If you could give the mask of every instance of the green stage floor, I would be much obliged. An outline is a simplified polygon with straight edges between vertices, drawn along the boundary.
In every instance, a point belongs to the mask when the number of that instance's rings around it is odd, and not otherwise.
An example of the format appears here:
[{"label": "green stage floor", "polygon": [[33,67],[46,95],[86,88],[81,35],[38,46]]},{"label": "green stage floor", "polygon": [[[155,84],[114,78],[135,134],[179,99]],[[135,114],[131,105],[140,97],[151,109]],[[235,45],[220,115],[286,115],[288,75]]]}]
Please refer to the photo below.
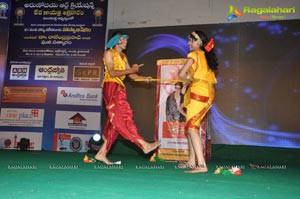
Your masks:
[{"label": "green stage floor", "polygon": [[[0,150],[0,170],[1,178],[0,185],[1,189],[0,198],[19,199],[54,199],[92,199],[96,198],[129,199],[149,199],[162,198],[167,199],[202,198],[207,199],[264,198],[280,199],[299,198],[300,194],[300,161],[299,150],[258,147],[229,146],[217,145],[212,147],[212,160],[208,162],[209,172],[205,174],[188,174],[177,168],[176,162],[162,162],[150,163],[148,157],[133,149],[122,150],[129,147],[119,144],[118,149],[114,148],[109,157],[112,161],[122,160],[122,165],[106,166],[98,162],[87,164],[83,162],[84,153],[53,152],[45,151],[29,151],[25,152],[8,150]],[[239,166],[242,170],[242,176],[228,175],[217,175],[213,173],[217,166]],[[250,163],[263,164],[269,169],[254,169],[249,166]],[[93,158],[93,153],[88,155]]]}]

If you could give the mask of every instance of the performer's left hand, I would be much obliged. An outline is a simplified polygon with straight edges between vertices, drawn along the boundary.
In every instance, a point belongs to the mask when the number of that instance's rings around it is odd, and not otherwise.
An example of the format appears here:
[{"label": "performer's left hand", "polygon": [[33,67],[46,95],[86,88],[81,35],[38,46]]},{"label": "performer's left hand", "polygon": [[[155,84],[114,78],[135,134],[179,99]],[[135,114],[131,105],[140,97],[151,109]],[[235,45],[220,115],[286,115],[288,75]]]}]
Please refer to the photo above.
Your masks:
[{"label": "performer's left hand", "polygon": [[183,87],[185,87],[185,88],[189,86],[191,84],[191,80],[189,79],[187,79],[183,81]]}]

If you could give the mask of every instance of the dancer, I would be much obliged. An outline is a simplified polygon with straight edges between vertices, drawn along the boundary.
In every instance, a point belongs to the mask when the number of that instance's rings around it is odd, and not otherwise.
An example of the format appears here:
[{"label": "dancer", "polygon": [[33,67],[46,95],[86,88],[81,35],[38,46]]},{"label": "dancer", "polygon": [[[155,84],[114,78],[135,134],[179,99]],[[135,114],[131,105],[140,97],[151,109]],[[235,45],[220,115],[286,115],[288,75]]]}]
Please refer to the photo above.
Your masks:
[{"label": "dancer", "polygon": [[150,143],[146,142],[142,136],[139,133],[133,120],[133,114],[129,104],[127,101],[127,95],[125,86],[123,81],[127,75],[129,77],[134,80],[139,79],[145,79],[149,82],[153,77],[146,77],[136,74],[139,70],[139,68],[144,64],[134,64],[130,67],[125,53],[122,51],[126,49],[128,39],[128,35],[124,34],[120,32],[116,32],[108,42],[106,46],[106,50],[104,54],[104,60],[105,70],[103,82],[103,96],[108,114],[108,118],[103,131],[102,138],[104,142],[95,157],[95,159],[106,164],[114,164],[107,158],[107,154],[119,134],[123,136],[125,139],[129,140],[138,146],[146,154],[154,150],[159,146],[159,142]]},{"label": "dancer", "polygon": [[189,84],[189,88],[185,94],[184,105],[186,108],[186,125],[185,130],[187,134],[190,154],[187,162],[178,166],[181,167],[190,168],[190,170],[184,171],[188,173],[199,173],[208,172],[208,170],[203,153],[203,148],[199,132],[200,124],[204,117],[211,107],[214,99],[215,93],[214,85],[217,81],[215,75],[215,71],[217,70],[218,62],[216,55],[213,51],[214,39],[209,39],[203,31],[193,31],[189,36],[189,42],[190,52],[187,57],[187,61],[179,72],[178,77],[185,82],[183,84]]}]

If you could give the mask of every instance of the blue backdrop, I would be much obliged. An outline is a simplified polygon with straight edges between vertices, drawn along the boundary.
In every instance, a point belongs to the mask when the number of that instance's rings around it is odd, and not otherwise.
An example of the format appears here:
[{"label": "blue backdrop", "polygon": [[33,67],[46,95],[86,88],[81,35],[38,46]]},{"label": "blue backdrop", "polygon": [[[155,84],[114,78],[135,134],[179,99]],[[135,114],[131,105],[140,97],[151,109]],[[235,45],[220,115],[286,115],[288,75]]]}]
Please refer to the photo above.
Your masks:
[{"label": "blue backdrop", "polygon": [[[37,127],[21,125],[19,120],[13,120],[19,125],[14,125],[8,121],[8,116],[4,116],[9,125],[0,125],[0,132],[43,132],[42,149],[52,150],[54,133],[61,132],[75,134],[90,134],[99,133],[100,127],[100,114],[94,119],[92,114],[101,112],[101,90],[93,90],[93,88],[100,88],[103,68],[102,57],[104,49],[107,15],[107,0],[89,1],[37,1],[31,0],[23,1],[12,1],[9,31],[8,53],[5,68],[1,65],[1,78],[4,71],[4,86],[7,92],[2,95],[8,99],[2,100],[1,109],[11,108],[18,111],[14,112],[21,115],[23,109],[44,110],[43,126]],[[9,20],[1,20],[1,39],[5,37],[6,32],[2,30],[2,25]],[[89,120],[97,121],[98,128],[92,127]],[[34,91],[34,88],[41,88],[41,91]],[[66,101],[58,103],[62,98]],[[24,95],[24,102],[20,99]],[[92,102],[87,105],[87,101]]]}]

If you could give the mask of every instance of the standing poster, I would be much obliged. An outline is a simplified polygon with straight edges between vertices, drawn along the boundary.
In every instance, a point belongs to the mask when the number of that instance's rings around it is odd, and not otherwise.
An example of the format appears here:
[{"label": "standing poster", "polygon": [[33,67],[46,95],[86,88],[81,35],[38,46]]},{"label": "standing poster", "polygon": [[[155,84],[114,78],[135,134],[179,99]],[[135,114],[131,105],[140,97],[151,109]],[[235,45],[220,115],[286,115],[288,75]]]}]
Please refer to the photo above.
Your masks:
[{"label": "standing poster", "polygon": [[[158,157],[165,160],[184,161],[188,160],[189,154],[189,150],[187,136],[185,132],[185,110],[183,106],[183,100],[186,89],[182,82],[178,81],[178,72],[187,59],[166,59],[157,61],[157,78],[162,80],[160,84],[157,84],[156,111],[156,129],[155,129],[157,137],[161,144],[158,150]],[[208,133],[208,120],[206,116],[200,126],[200,134],[202,139],[204,156],[208,161],[210,158],[210,139]]]},{"label": "standing poster", "polygon": [[[46,0],[42,1],[28,0],[12,1],[8,51],[6,69],[4,76],[4,88],[2,93],[1,108],[7,108],[15,114],[11,115],[1,115],[0,123],[8,123],[11,127],[0,126],[0,133],[28,132],[37,133],[42,132],[42,150],[52,150],[56,132],[63,132],[69,134],[91,135],[95,133],[100,133],[100,115],[102,103],[102,91],[101,86],[103,66],[102,57],[104,51],[106,30],[108,0],[92,0],[76,1],[68,0],[62,1]],[[36,109],[44,113],[43,123],[39,126],[28,125],[21,128],[17,125],[13,126],[13,124],[25,123],[19,119],[22,114],[27,116],[30,122],[34,116],[28,112],[22,112],[23,108]],[[71,128],[69,124],[80,126],[85,128]]]}]

